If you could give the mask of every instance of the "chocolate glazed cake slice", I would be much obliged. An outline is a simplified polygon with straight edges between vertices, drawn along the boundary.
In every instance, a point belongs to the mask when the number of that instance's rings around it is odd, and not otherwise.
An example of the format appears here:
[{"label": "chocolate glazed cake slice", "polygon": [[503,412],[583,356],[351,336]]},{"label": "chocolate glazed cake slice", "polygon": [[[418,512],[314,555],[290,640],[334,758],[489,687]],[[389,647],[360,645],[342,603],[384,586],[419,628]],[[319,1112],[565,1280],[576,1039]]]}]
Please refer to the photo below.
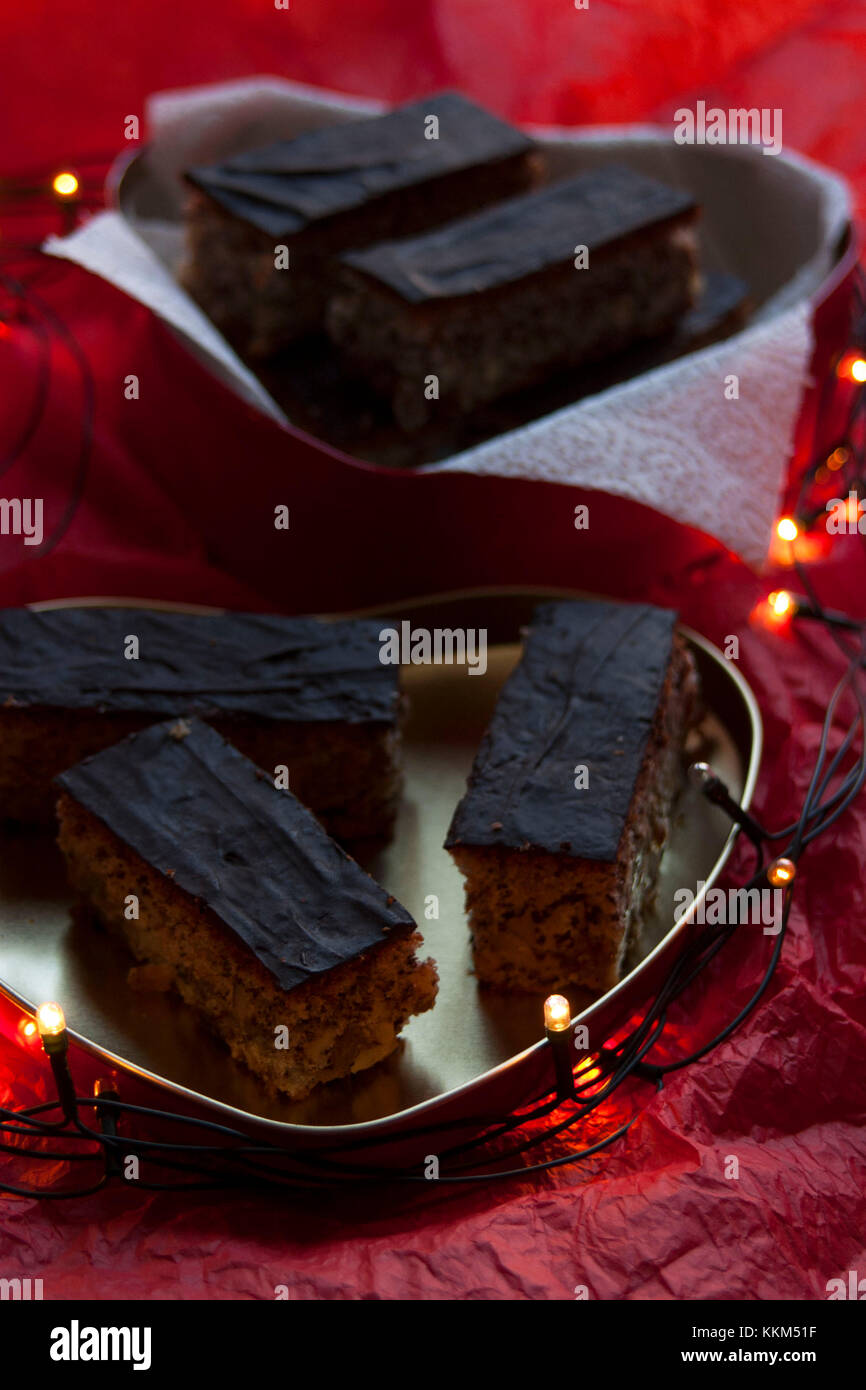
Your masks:
[{"label": "chocolate glazed cake slice", "polygon": [[[327,330],[349,364],[391,403],[396,421],[408,432],[423,427],[440,412],[465,412],[505,395],[538,384],[554,372],[597,361],[641,341],[668,332],[696,300],[700,286],[694,223],[699,209],[691,196],[622,167],[609,166],[515,197],[433,231],[350,251],[340,257],[341,281],[327,311]],[[432,377],[438,385],[435,397],[426,388]]]},{"label": "chocolate glazed cake slice", "polygon": [[398,668],[381,663],[378,622],[323,620],[237,613],[209,616],[131,609],[81,608],[44,611],[0,610],[0,815],[24,821],[50,823],[55,805],[51,779],[63,769],[140,728],[173,715],[203,717],[269,773],[285,765],[291,790],[320,817],[329,832],[348,844],[385,839],[391,830],[400,786],[398,717],[401,703]]},{"label": "chocolate glazed cake slice", "polygon": [[162,969],[182,997],[227,1044],[232,1054],[276,1090],[300,1099],[316,1085],[369,1068],[394,1050],[408,1017],[433,1007],[437,976],[433,962],[417,962],[415,951],[422,941],[409,914],[329,838],[316,819],[287,791],[277,790],[272,780],[209,727],[195,720],[153,725],[59,776],[59,840],[72,886],[107,927],[122,934],[138,960]]},{"label": "chocolate glazed cake slice", "polygon": [[[249,359],[266,357],[299,337],[319,329],[334,273],[334,256],[341,250],[392,237],[410,235],[527,188],[535,179],[539,157],[526,136],[458,93],[443,93],[426,97],[380,116],[335,124],[236,155],[219,165],[190,169],[185,176],[192,190],[186,214],[188,252],[181,281],[229,340]],[[288,265],[276,267],[276,245],[286,247]]]},{"label": "chocolate glazed cake slice", "polygon": [[659,864],[680,779],[683,742],[697,715],[697,677],[690,651],[676,631],[676,613],[650,606],[587,602],[542,604],[535,612],[521,661],[505,685],[471,771],[467,792],[456,811],[445,843],[464,875],[476,975],[481,982],[505,990],[551,992],[576,986],[602,992],[617,983],[631,933],[652,902]]}]

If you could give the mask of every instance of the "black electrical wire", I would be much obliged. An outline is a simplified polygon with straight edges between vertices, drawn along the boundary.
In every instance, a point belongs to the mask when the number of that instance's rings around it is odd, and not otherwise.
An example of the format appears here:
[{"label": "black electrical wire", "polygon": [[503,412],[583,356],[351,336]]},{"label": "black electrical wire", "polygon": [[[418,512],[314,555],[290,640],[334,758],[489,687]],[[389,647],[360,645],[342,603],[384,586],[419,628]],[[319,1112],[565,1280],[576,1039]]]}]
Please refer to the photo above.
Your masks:
[{"label": "black electrical wire", "polygon": [[[564,1135],[597,1111],[629,1077],[661,1085],[665,1076],[703,1059],[737,1030],[766,992],[781,954],[792,900],[792,886],[786,892],[783,917],[771,955],[758,987],[725,1028],[689,1055],[658,1065],[645,1060],[663,1033],[668,1009],[735,934],[737,923],[718,930],[711,941],[700,939],[684,950],[636,1027],[612,1048],[603,1048],[594,1064],[579,1066],[575,1100],[565,1102],[550,1091],[508,1117],[476,1117],[481,1133],[439,1152],[440,1172],[435,1182],[467,1183],[530,1175],[581,1161],[603,1151],[628,1132],[637,1114],[599,1141],[563,1155],[514,1168],[502,1166]],[[333,1181],[372,1184],[429,1181],[416,1168],[349,1163],[326,1148],[291,1152],[266,1144],[250,1145],[242,1131],[194,1116],[183,1116],[100,1097],[80,1097],[76,1107],[113,1112],[117,1119],[136,1116],[189,1125],[238,1143],[206,1146],[144,1139],[89,1129],[76,1114],[77,1136],[99,1145],[106,1159],[132,1153],[155,1168],[190,1175],[200,1181],[159,1182],[139,1177],[134,1184],[145,1191],[328,1187]],[[840,801],[836,791],[823,823],[813,824],[828,807],[821,799],[828,786],[826,763],[829,738],[838,704],[847,689],[852,688],[858,700],[858,719],[852,729],[866,727],[866,700],[857,680],[862,665],[862,646],[835,688],[828,705],[815,762],[801,814],[793,830],[790,854],[798,858],[812,837],[826,829],[858,794],[866,777],[866,738],[854,769],[844,781],[845,795]],[[54,1122],[35,1118],[57,1106],[48,1102],[30,1109],[29,1114],[0,1111],[3,1131],[13,1130],[16,1117],[22,1122],[21,1137],[41,1137],[57,1130]],[[507,1135],[564,1109],[565,1117],[503,1150],[495,1145]],[[416,1126],[413,1136],[443,1137],[443,1126]],[[26,1193],[30,1195],[69,1198],[76,1190]],[[749,879],[747,889],[767,881],[764,868]],[[100,1184],[77,1189],[78,1196],[99,1191],[108,1179],[107,1173]],[[25,1196],[24,1188],[4,1184],[0,1191]],[[463,1118],[450,1126],[466,1131],[474,1122]],[[257,1160],[266,1157],[284,1166],[280,1172]],[[25,1157],[22,1146],[2,1145],[3,1149]],[[846,752],[855,735],[850,729],[844,742]],[[410,1135],[403,1131],[396,1139],[404,1144]],[[381,1149],[382,1138],[367,1141]],[[41,1156],[27,1148],[26,1158]]]},{"label": "black electrical wire", "polygon": [[[43,322],[30,318],[28,324],[37,339],[39,354],[36,375],[36,383],[31,408],[23,423],[18,436],[0,457],[0,476],[4,475],[26,449],[35,435],[44,417],[49,398],[51,371],[51,345],[50,336]],[[13,297],[17,304],[24,298],[24,291],[19,282],[6,275],[0,275],[0,283]]]}]

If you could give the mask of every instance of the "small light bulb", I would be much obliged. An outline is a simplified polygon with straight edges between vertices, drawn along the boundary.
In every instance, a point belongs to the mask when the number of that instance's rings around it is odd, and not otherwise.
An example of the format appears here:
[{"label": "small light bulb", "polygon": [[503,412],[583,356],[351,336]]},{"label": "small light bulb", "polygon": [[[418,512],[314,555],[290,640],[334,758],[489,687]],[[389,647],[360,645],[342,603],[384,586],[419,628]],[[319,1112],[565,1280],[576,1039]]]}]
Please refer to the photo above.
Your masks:
[{"label": "small light bulb", "polygon": [[76,175],[69,171],[62,171],[55,176],[52,182],[53,191],[60,197],[65,199],[73,197],[79,192],[79,181]]},{"label": "small light bulb", "polygon": [[544,1016],[545,1028],[553,1032],[560,1032],[567,1029],[571,1021],[570,1006],[567,999],[561,995],[555,994],[547,997],[544,1003]]},{"label": "small light bulb", "polygon": [[835,472],[843,468],[850,458],[848,450],[844,447],[840,446],[833,451],[826,460],[826,465],[828,469]]},{"label": "small light bulb", "polygon": [[798,527],[796,522],[790,517],[783,517],[778,521],[776,529],[779,538],[785,541],[792,542],[797,538],[798,532]]},{"label": "small light bulb", "polygon": [[866,382],[866,361],[860,352],[855,349],[842,354],[837,363],[836,370],[838,376],[859,383]]},{"label": "small light bulb", "polygon": [[38,1030],[35,1020],[27,1016],[23,1016],[19,1022],[17,1031],[19,1036],[23,1043],[28,1044],[32,1043],[38,1036]]},{"label": "small light bulb", "polygon": [[793,601],[790,594],[784,590],[772,592],[768,597],[768,601],[775,616],[781,617],[791,611]]},{"label": "small light bulb", "polygon": [[796,864],[788,858],[778,858],[768,867],[767,874],[769,882],[775,887],[784,887],[793,882],[796,875]]},{"label": "small light bulb", "polygon": [[55,1002],[47,1002],[40,1005],[37,1011],[36,1019],[39,1033],[43,1039],[57,1037],[61,1035],[66,1029],[66,1022],[64,1013],[60,1005]]}]

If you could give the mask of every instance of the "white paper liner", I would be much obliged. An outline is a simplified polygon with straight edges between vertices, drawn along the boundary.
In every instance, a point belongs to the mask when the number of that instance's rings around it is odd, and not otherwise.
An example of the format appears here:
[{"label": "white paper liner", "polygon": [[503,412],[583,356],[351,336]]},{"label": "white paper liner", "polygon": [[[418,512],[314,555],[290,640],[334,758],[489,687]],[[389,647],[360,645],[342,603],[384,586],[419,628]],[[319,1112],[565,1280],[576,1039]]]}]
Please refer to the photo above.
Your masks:
[{"label": "white paper liner", "polygon": [[[761,563],[767,549],[812,347],[811,312],[807,302],[743,334],[651,372],[504,436],[484,443],[436,466],[441,469],[537,478],[563,483],[577,483],[646,503],[687,524],[713,534],[753,566]],[[739,377],[740,399],[725,400],[722,384],[731,373]]]}]

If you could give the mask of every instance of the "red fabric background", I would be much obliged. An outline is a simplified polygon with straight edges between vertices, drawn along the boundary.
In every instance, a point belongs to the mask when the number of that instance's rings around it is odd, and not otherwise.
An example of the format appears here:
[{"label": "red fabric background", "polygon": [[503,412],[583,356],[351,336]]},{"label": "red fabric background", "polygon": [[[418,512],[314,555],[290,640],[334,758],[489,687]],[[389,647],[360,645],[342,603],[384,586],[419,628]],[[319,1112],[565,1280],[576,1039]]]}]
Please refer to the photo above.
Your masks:
[{"label": "red fabric background", "polygon": [[[824,1298],[827,1280],[865,1266],[863,1180],[866,1025],[863,980],[864,825],[862,807],[807,855],[782,966],[758,1014],[706,1063],[674,1076],[617,1149],[583,1169],[472,1192],[427,1188],[420,1194],[287,1202],[151,1196],[121,1189],[88,1201],[43,1208],[33,1201],[0,1199],[0,1274],[44,1277],[46,1298],[271,1298],[276,1284],[289,1284],[294,1298],[570,1298],[577,1283],[599,1298]],[[575,549],[572,491],[472,479],[441,486],[318,462],[220,389],[145,311],[79,270],[48,265],[38,291],[75,333],[96,375],[96,437],[81,502],[57,546],[39,559],[8,537],[0,545],[0,603],[100,592],[292,610],[348,606],[426,590],[497,581],[568,584],[670,602],[713,640],[741,633],[741,666],[763,705],[768,747],[757,807],[770,824],[787,818],[803,793],[838,658],[822,635],[772,636],[748,626],[750,607],[766,587],[713,544],[628,505],[597,502],[601,548]],[[91,0],[85,25],[43,0],[24,8],[3,3],[5,81],[0,92],[0,168],[8,175],[109,154],[122,143],[122,123],[153,89],[269,71],[344,91],[401,99],[443,85],[459,86],[512,117],[563,122],[662,120],[699,95],[718,103],[782,107],[785,142],[848,172],[859,195],[866,189],[866,130],[860,108],[866,59],[866,13],[856,2],[741,0],[720,10],[713,0],[655,0],[639,5],[591,0],[587,12],[547,0],[431,0],[416,4],[293,0],[288,13],[251,0],[212,0],[207,9],[155,0],[142,10]],[[30,449],[3,479],[4,495],[43,496],[54,527],[73,491],[82,386],[70,352],[55,346],[50,411]],[[690,1048],[730,1017],[758,980],[768,938],[742,941],[705,977],[676,1018],[675,1043]],[[32,400],[39,343],[25,324],[0,329],[0,449],[16,435]],[[857,540],[839,541],[813,574],[824,600],[860,613],[866,567]],[[30,1083],[22,1053],[0,1045],[0,1089],[24,1104]],[[267,519],[278,500],[293,508],[288,548],[278,553]],[[0,207],[0,230],[6,245],[34,229]],[[143,400],[123,403],[122,378],[139,374]],[[740,1180],[724,1179],[726,1156],[739,1158]]]}]

